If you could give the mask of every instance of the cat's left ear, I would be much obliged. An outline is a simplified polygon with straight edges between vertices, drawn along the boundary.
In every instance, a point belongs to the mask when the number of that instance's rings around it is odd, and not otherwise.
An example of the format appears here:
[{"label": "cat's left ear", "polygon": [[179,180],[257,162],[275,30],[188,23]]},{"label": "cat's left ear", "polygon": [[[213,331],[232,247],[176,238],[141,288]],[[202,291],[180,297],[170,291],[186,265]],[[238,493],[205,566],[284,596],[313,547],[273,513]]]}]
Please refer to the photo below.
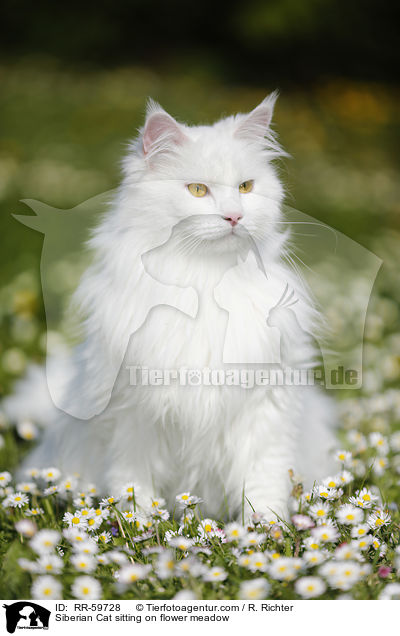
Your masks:
[{"label": "cat's left ear", "polygon": [[183,131],[183,127],[158,104],[150,100],[148,104],[147,113],[142,139],[144,156],[152,156],[172,149],[177,146],[181,145],[188,139]]},{"label": "cat's left ear", "polygon": [[235,136],[246,139],[255,141],[264,139],[268,131],[272,117],[275,103],[278,97],[278,92],[276,90],[267,97],[254,109],[249,113],[245,115],[241,115],[237,128],[235,132]]}]

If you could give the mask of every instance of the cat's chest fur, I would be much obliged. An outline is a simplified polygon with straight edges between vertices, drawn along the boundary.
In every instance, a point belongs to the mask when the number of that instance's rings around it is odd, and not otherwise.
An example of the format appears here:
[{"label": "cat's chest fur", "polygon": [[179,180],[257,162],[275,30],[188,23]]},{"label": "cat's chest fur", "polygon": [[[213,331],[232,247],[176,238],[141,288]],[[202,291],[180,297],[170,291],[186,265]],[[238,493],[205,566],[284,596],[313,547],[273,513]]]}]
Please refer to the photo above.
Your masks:
[{"label": "cat's chest fur", "polygon": [[276,276],[266,277],[253,262],[238,267],[233,259],[214,258],[200,262],[194,258],[170,260],[169,264],[153,262],[152,275],[163,282],[178,285],[180,289],[192,289],[197,300],[196,305],[191,306],[192,316],[177,308],[178,300],[171,295],[167,304],[154,304],[141,328],[132,336],[128,356],[129,364],[138,364],[157,369],[177,369],[181,367],[200,369],[207,367],[220,369],[230,363],[243,364],[277,360],[277,341],[275,332],[267,325],[268,310],[276,301],[283,282]]}]

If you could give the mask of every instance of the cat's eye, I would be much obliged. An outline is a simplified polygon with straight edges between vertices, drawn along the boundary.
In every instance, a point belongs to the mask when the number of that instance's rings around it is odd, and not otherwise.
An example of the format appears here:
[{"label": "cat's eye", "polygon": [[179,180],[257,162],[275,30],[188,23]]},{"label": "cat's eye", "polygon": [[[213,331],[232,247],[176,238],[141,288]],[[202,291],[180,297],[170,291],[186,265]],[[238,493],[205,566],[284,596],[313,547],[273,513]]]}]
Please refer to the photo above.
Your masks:
[{"label": "cat's eye", "polygon": [[242,193],[246,193],[251,192],[253,188],[254,182],[253,180],[249,180],[242,182],[239,186],[239,192]]},{"label": "cat's eye", "polygon": [[206,195],[208,191],[208,187],[204,184],[198,183],[192,183],[187,185],[187,187],[189,191],[193,196],[198,197],[202,197]]}]

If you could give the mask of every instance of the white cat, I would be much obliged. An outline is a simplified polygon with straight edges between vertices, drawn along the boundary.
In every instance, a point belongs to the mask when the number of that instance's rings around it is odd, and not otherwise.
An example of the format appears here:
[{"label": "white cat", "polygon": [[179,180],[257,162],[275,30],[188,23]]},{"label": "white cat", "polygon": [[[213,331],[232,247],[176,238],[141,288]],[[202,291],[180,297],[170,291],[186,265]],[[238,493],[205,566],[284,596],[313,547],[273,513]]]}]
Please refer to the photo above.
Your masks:
[{"label": "white cat", "polygon": [[[335,444],[331,425],[336,416],[330,399],[312,387],[282,386],[233,386],[227,382],[216,386],[200,380],[201,370],[258,369],[271,362],[306,366],[313,356],[310,334],[315,332],[318,318],[301,280],[282,260],[288,233],[281,231],[283,190],[271,161],[284,154],[271,131],[270,122],[276,97],[273,93],[250,113],[228,117],[210,126],[181,125],[153,101],[149,105],[145,124],[124,161],[124,178],[117,197],[90,240],[95,258],[76,291],[84,318],[82,343],[71,356],[70,378],[57,404],[62,410],[47,406],[39,420],[50,422],[38,447],[29,455],[23,466],[58,466],[66,475],[78,470],[83,480],[95,482],[102,492],[117,494],[128,481],[138,485],[143,503],[155,496],[164,496],[172,510],[176,493],[188,490],[203,498],[203,514],[239,516],[243,499],[249,515],[252,508],[271,517],[274,513],[285,516],[290,488],[289,469],[304,475],[309,485],[330,471],[329,449]],[[175,371],[185,368],[192,382],[161,384],[161,371]],[[137,366],[150,370],[157,386],[143,385]],[[290,312],[282,299],[289,294],[295,304]]]}]

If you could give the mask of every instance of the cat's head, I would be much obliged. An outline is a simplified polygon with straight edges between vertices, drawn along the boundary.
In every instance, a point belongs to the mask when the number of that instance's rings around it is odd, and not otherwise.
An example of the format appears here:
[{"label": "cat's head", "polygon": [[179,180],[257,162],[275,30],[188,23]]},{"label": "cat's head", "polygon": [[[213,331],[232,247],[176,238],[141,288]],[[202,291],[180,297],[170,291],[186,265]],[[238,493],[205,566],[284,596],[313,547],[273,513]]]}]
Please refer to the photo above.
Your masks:
[{"label": "cat's head", "polygon": [[156,103],[149,102],[145,123],[124,162],[125,178],[123,184],[124,200],[133,199],[129,214],[135,216],[135,221],[130,217],[129,226],[158,228],[178,228],[188,249],[221,252],[235,250],[246,235],[271,244],[272,249],[279,233],[280,208],[284,191],[271,161],[284,154],[270,128],[270,124],[277,95],[273,93],[249,113],[226,117],[212,125],[190,126],[179,123]]}]

